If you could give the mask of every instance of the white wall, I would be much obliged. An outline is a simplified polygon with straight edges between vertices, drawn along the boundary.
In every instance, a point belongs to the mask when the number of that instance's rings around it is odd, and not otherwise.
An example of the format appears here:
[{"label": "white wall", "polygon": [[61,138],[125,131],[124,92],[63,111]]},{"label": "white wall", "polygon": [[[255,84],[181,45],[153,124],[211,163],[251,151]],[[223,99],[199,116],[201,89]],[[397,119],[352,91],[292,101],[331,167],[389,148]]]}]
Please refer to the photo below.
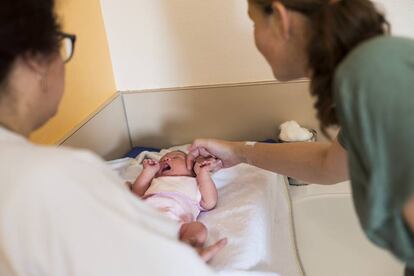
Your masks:
[{"label": "white wall", "polygon": [[377,0],[373,2],[376,2],[380,8],[385,11],[386,16],[392,25],[392,31],[394,35],[408,36],[409,37],[414,38],[414,0]]},{"label": "white wall", "polygon": [[101,0],[118,91],[188,86],[212,84],[246,82],[272,79],[271,71],[264,60],[255,49],[252,33],[252,24],[247,17],[247,1],[243,0]]},{"label": "white wall", "polygon": [[[121,91],[171,87],[193,86],[213,84],[247,82],[269,80],[273,79],[270,69],[264,60],[256,50],[253,42],[252,25],[247,15],[247,0],[101,0],[117,87]],[[394,27],[394,33],[414,37],[414,0],[377,0],[385,8],[386,12]]]}]

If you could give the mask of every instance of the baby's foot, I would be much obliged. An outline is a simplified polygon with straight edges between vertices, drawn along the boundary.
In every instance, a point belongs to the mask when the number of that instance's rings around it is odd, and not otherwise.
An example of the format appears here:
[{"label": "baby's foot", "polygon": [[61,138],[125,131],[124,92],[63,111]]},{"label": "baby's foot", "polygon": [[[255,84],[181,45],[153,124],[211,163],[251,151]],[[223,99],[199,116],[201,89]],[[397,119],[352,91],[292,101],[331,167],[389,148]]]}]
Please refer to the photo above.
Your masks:
[{"label": "baby's foot", "polygon": [[203,223],[197,222],[192,222],[188,223],[182,224],[179,235],[180,240],[192,246],[193,247],[203,247],[207,239],[207,230]]}]

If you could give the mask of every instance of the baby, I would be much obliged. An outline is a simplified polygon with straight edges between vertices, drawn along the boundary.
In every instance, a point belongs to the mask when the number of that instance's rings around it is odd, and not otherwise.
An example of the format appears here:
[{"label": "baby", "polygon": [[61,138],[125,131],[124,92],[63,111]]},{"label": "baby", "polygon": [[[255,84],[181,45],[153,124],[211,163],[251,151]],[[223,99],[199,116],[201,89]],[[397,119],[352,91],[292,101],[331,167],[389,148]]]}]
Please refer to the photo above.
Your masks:
[{"label": "baby", "polygon": [[207,238],[207,230],[204,225],[196,220],[201,211],[207,211],[212,209],[216,206],[218,197],[215,185],[211,177],[210,173],[216,171],[221,168],[221,161],[214,158],[204,158],[195,160],[194,170],[187,169],[186,162],[186,154],[181,151],[174,151],[164,155],[159,162],[151,159],[145,159],[143,162],[143,170],[131,187],[133,192],[144,200],[150,205],[164,213],[169,217],[182,224],[179,235],[180,240],[185,242],[196,248],[202,248]]}]

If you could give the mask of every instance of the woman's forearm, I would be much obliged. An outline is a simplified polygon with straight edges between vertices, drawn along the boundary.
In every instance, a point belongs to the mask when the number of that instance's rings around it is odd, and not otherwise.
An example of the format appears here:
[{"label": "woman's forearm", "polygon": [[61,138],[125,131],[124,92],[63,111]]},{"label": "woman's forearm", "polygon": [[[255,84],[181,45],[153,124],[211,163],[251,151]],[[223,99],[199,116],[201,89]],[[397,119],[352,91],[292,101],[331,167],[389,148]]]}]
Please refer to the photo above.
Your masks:
[{"label": "woman's forearm", "polygon": [[334,184],[348,179],[347,159],[345,151],[336,140],[332,143],[314,143],[302,142],[294,143],[272,144],[258,143],[252,146],[246,145],[243,147],[242,154],[246,162],[261,168],[298,179],[309,183],[328,184]]}]

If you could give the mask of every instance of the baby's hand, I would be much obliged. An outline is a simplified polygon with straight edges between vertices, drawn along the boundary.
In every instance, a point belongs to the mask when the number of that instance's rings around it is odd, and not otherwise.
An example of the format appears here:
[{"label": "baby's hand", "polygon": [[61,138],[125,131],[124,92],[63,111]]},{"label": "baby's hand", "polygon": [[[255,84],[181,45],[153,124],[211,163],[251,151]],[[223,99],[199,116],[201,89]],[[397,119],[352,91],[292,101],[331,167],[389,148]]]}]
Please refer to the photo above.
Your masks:
[{"label": "baby's hand", "polygon": [[155,174],[160,170],[160,165],[158,161],[150,159],[146,159],[144,160],[143,161],[143,167],[144,171],[147,171],[152,173]]},{"label": "baby's hand", "polygon": [[208,159],[200,161],[195,163],[194,168],[194,170],[197,175],[202,172],[204,171],[209,172],[214,172],[219,170],[223,167],[222,165],[222,161],[218,159],[212,157]]}]

